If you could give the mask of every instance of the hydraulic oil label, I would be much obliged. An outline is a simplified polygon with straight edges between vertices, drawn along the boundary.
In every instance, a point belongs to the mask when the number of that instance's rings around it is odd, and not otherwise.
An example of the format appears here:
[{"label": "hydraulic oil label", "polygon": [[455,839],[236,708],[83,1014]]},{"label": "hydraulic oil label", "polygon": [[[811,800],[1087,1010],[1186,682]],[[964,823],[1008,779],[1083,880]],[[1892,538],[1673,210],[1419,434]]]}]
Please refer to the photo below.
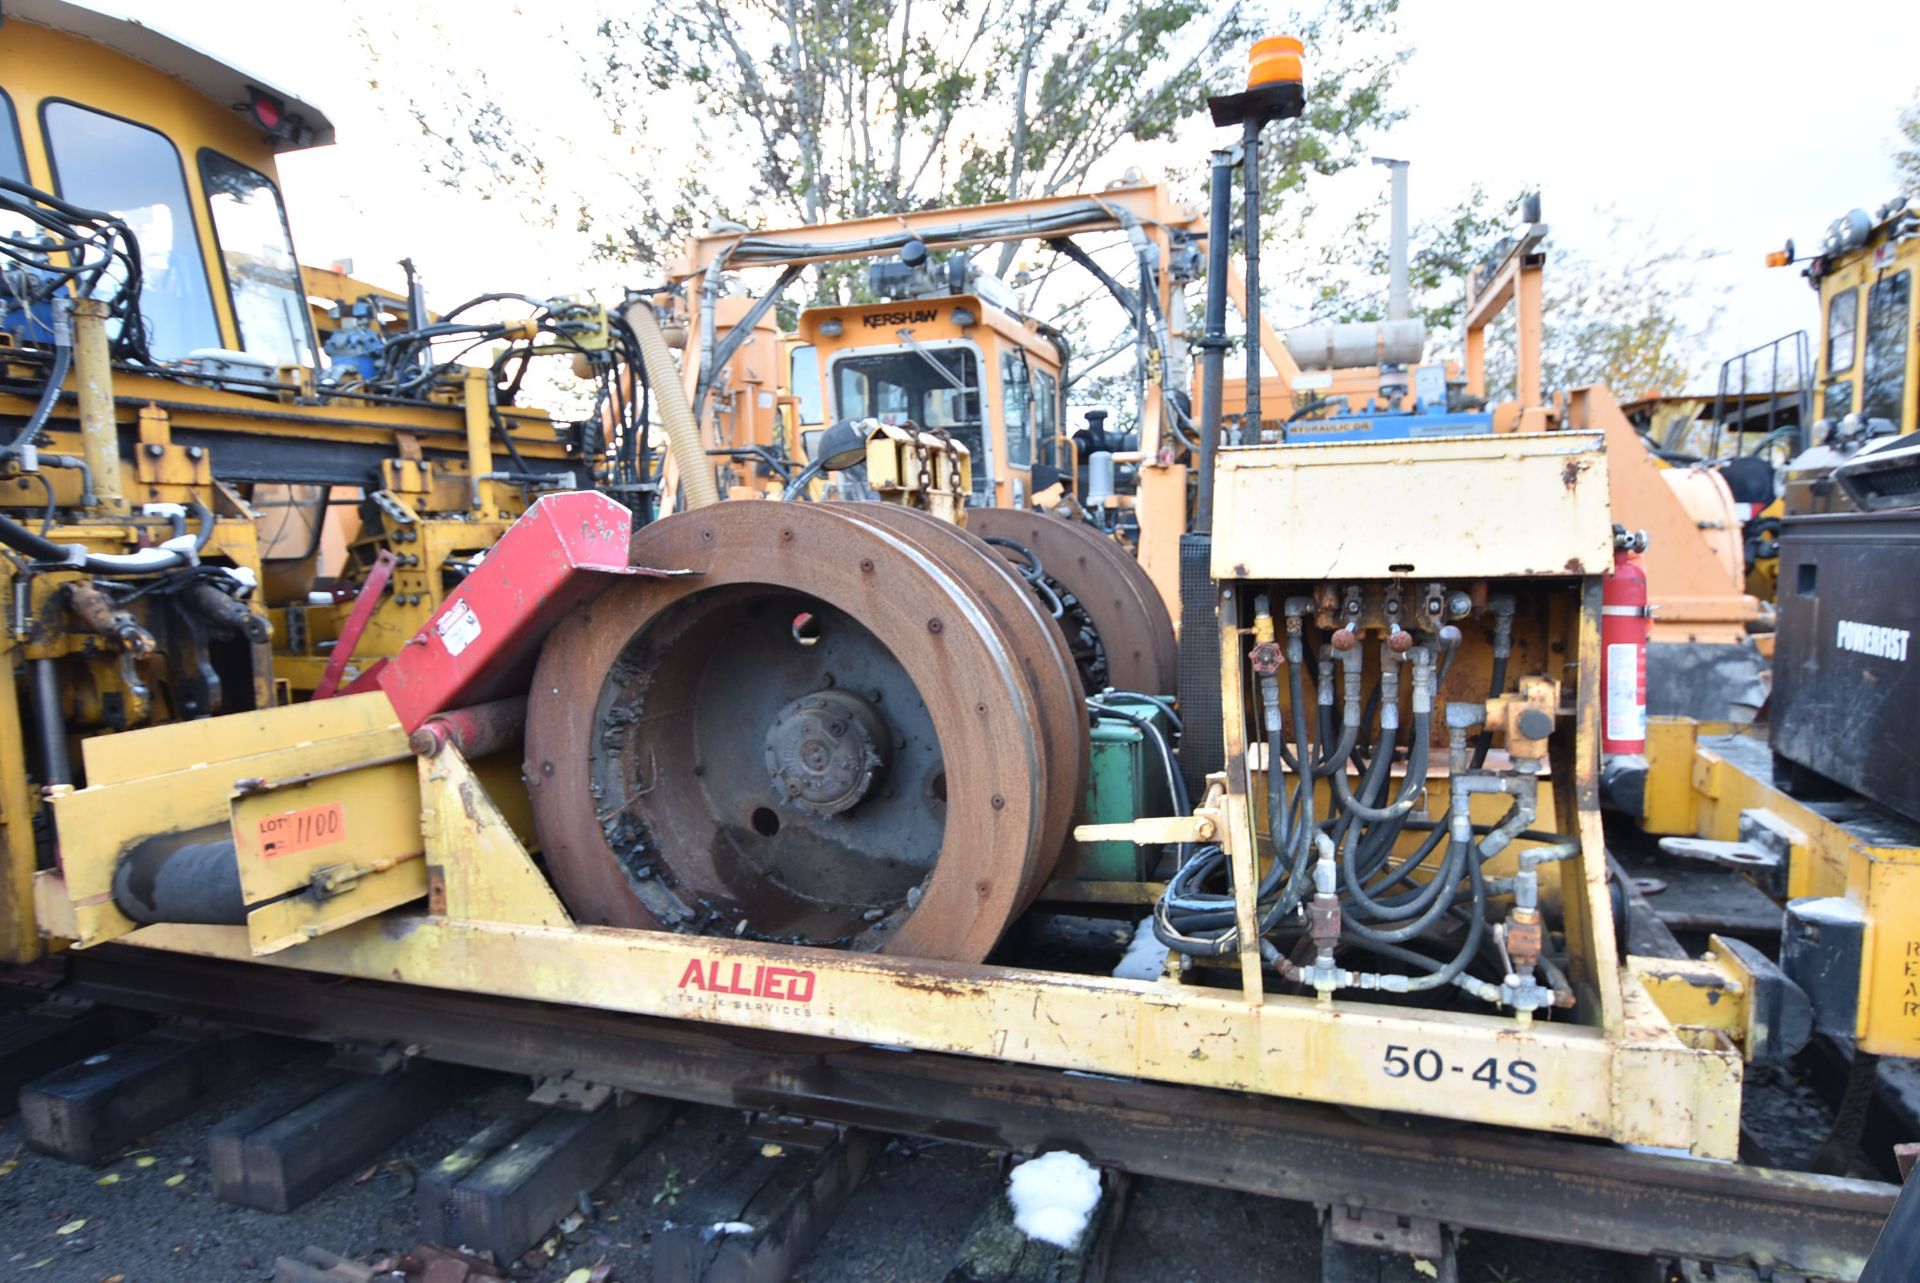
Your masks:
[{"label": "hydraulic oil label", "polygon": [[268,858],[283,856],[344,841],[346,834],[343,806],[334,802],[265,817],[258,821],[257,832],[261,856]]}]

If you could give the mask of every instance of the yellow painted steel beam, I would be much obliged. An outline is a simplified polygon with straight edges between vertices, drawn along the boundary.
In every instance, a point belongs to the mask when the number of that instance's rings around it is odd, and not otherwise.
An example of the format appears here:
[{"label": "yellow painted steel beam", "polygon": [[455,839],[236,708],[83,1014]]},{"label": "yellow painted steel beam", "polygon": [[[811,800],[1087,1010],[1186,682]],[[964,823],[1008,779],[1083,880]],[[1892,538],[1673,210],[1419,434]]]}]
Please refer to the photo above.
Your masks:
[{"label": "yellow painted steel beam", "polygon": [[[288,435],[351,442],[390,444],[396,432],[406,432],[420,438],[464,442],[465,429],[459,405],[392,405],[342,398],[322,404],[296,403],[153,377],[122,369],[114,372],[115,406],[130,421],[138,407],[156,406],[169,412],[173,427],[256,433],[276,430],[269,425],[286,423]],[[552,420],[541,411],[504,406],[499,411],[519,446],[542,454],[563,449]],[[0,413],[27,414],[33,406],[25,397],[0,392]]]},{"label": "yellow painted steel beam", "polygon": [[1786,898],[1828,897],[1845,899],[1857,907],[1865,923],[1853,1037],[1862,1049],[1881,1055],[1920,1056],[1920,847],[1887,842],[1884,829],[1855,833],[1777,789],[1740,764],[1770,763],[1763,741],[1743,746],[1724,737],[1753,734],[1752,728],[1699,723],[1683,718],[1654,718],[1649,720],[1647,796],[1640,822],[1649,832],[1687,835],[1721,841],[1740,841],[1742,815],[1761,811],[1787,839]]},{"label": "yellow painted steel beam", "polygon": [[[935,1051],[1689,1149],[1703,1156],[1732,1158],[1736,1148],[1741,1059],[1731,1043],[1675,1029],[1637,979],[1616,973],[1623,1017],[1612,1027],[1398,1007],[1383,1002],[1268,996],[1256,989],[1164,984],[999,967],[935,963],[721,938],[572,925],[551,897],[526,894],[546,880],[456,749],[419,764],[418,794],[392,786],[385,797],[336,793],[349,828],[360,805],[394,811],[402,794],[419,798],[428,904],[349,924],[255,961],[261,965]],[[88,789],[63,800],[55,811],[68,869],[38,877],[45,926],[85,930],[59,913],[70,902],[90,911],[129,836],[198,826],[227,810],[235,778],[306,768],[317,800],[330,786],[387,772],[398,733],[382,695],[329,701],[356,706],[331,728],[285,717],[292,709],[194,724],[216,739],[222,722],[250,728],[240,757]],[[246,928],[157,925],[126,937],[138,945],[217,957],[254,958]],[[1254,862],[1243,747],[1230,745],[1222,838],[1239,866]],[[178,738],[188,726],[125,737]]]},{"label": "yellow painted steel beam", "polygon": [[1676,1027],[1687,1030],[1717,1030],[1751,1055],[1756,1044],[1765,1041],[1769,1032],[1757,1023],[1764,1020],[1756,1002],[1756,977],[1740,960],[1740,955],[1717,936],[1711,936],[1708,952],[1698,959],[1628,958],[1628,967]]},{"label": "yellow painted steel beam", "polygon": [[[965,967],[657,932],[484,923],[400,912],[348,927],[263,960],[263,965],[926,1050],[1687,1149],[1704,1157],[1734,1157],[1741,1063],[1732,1048],[1698,1048],[1682,1042],[1638,983],[1630,984],[1629,1038],[1617,1041],[1590,1027],[1342,1002],[1272,996],[1255,1004],[1230,991],[984,966]],[[162,926],[137,931],[129,943],[213,957],[250,958],[244,929]]]},{"label": "yellow painted steel beam", "polygon": [[[71,924],[63,933],[85,945],[119,937],[137,927],[112,902],[112,878],[121,856],[143,838],[231,824],[231,797],[259,782],[389,761],[407,753],[406,738],[384,693],[372,692],[320,702],[173,724],[116,736],[95,736],[84,742],[90,787],[54,800],[54,812],[61,849],[60,895],[71,905]],[[36,899],[43,903],[50,892],[37,884]],[[105,760],[105,769],[96,776],[95,762]]]}]

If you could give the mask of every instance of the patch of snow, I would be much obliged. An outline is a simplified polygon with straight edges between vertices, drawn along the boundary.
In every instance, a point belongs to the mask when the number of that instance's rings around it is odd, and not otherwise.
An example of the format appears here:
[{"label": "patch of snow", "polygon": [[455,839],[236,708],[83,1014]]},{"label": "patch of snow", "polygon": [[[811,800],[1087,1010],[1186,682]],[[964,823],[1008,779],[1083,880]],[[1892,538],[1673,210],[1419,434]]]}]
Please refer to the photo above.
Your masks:
[{"label": "patch of snow", "polygon": [[754,1226],[749,1223],[737,1221],[717,1222],[708,1229],[708,1238],[716,1238],[728,1235],[749,1235],[755,1232]]},{"label": "patch of snow", "polygon": [[1151,917],[1141,920],[1123,957],[1113,970],[1112,975],[1117,978],[1156,981],[1161,979],[1169,949],[1155,937]]},{"label": "patch of snow", "polygon": [[1008,1194],[1017,1228],[1030,1238],[1070,1250],[1078,1244],[1102,1193],[1099,1171],[1077,1155],[1063,1150],[1043,1154],[1015,1168],[1008,1179]]}]

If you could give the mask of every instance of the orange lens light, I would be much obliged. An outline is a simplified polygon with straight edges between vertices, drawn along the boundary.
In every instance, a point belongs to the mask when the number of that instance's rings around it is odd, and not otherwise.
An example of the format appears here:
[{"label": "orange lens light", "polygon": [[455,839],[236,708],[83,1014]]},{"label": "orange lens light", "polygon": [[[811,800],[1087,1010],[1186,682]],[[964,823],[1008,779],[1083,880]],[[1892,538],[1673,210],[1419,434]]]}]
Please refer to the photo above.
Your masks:
[{"label": "orange lens light", "polygon": [[1767,255],[1766,263],[1769,268],[1789,266],[1792,262],[1785,250],[1771,252]]},{"label": "orange lens light", "polygon": [[1262,39],[1254,44],[1251,52],[1247,86],[1249,90],[1269,85],[1287,83],[1297,84],[1303,82],[1303,44],[1298,38],[1290,36],[1278,36]]}]

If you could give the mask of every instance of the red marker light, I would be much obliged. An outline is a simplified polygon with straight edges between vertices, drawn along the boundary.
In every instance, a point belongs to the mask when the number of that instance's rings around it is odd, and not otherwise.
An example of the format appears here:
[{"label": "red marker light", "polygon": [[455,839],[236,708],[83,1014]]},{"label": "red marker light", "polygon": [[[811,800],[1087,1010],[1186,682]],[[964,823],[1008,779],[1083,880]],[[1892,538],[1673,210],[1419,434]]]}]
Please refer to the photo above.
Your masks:
[{"label": "red marker light", "polygon": [[280,101],[262,92],[256,91],[251,96],[250,108],[252,116],[260,127],[269,132],[275,132],[281,129],[284,123],[284,108]]}]

